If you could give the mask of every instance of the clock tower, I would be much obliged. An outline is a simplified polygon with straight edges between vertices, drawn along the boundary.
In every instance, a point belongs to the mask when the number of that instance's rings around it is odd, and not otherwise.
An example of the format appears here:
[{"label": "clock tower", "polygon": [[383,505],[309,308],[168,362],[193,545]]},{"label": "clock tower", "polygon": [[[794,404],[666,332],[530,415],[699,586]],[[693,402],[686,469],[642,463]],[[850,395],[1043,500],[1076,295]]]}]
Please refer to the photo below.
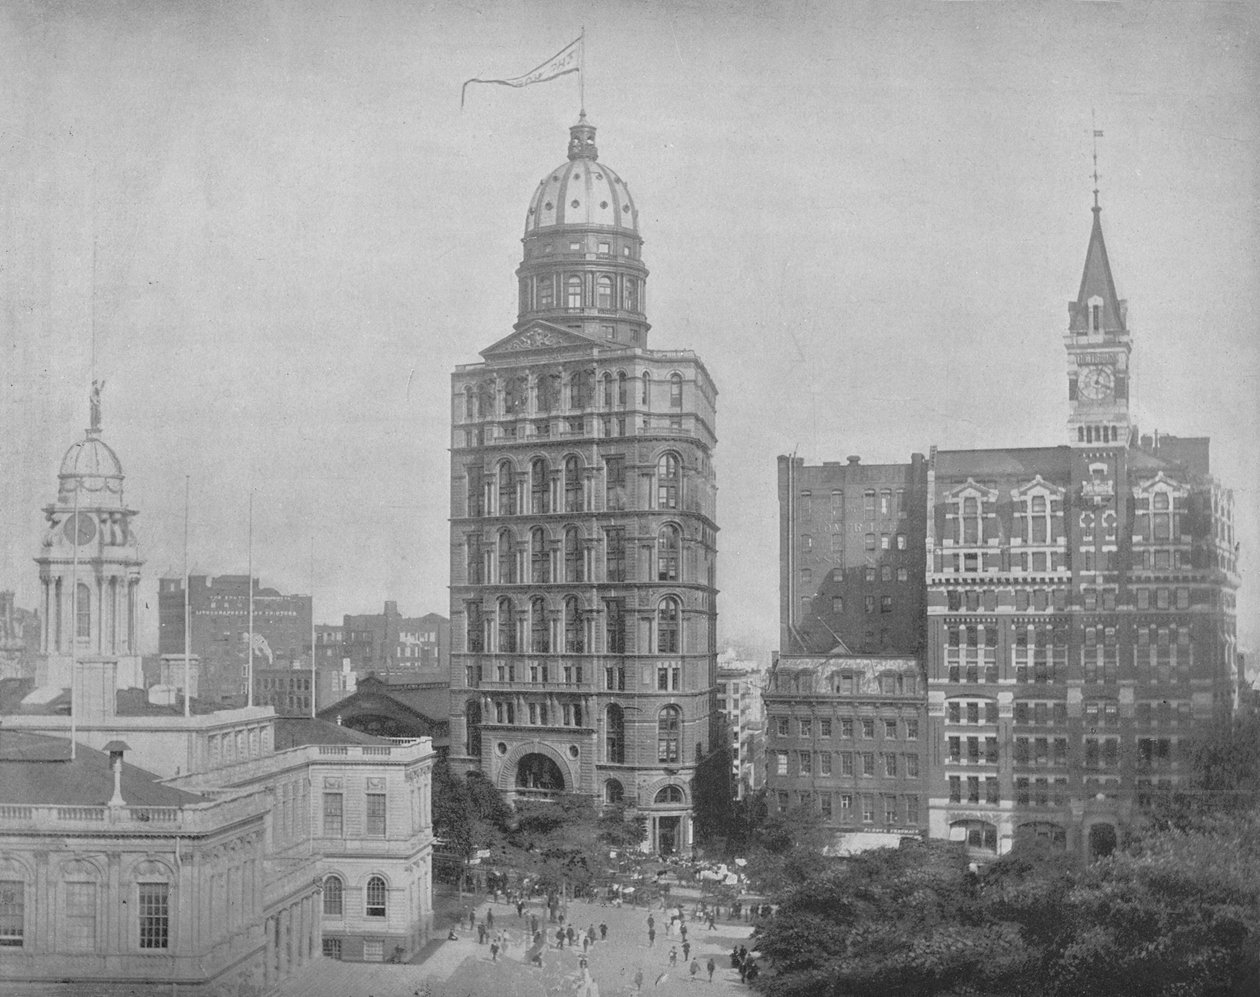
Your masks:
[{"label": "clock tower", "polygon": [[1095,190],[1092,228],[1078,297],[1068,304],[1069,326],[1065,339],[1067,354],[1070,409],[1068,424],[1069,442],[1073,447],[1128,446],[1131,430],[1129,403],[1131,337],[1127,324],[1125,300],[1118,299],[1104,242],[1100,219],[1101,211]]}]

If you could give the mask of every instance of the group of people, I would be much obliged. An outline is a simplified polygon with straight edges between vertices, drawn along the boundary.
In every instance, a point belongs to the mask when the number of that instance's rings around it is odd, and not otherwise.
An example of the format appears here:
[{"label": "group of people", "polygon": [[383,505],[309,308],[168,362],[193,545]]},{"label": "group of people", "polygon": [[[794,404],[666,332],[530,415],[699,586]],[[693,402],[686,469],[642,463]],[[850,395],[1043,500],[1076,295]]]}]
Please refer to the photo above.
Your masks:
[{"label": "group of people", "polygon": [[744,945],[733,948],[730,956],[731,966],[739,972],[741,983],[746,983],[755,980],[759,974],[760,970],[754,958]]}]

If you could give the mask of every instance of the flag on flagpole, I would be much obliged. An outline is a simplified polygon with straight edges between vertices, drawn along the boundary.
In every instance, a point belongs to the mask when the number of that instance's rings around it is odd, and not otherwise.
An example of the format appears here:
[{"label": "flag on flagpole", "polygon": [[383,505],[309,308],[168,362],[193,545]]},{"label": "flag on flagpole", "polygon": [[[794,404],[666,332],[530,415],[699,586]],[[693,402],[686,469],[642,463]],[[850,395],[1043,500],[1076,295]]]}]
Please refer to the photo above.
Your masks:
[{"label": "flag on flagpole", "polygon": [[1094,130],[1093,134],[1095,138],[1100,137],[1104,137],[1102,130]]},{"label": "flag on flagpole", "polygon": [[580,72],[583,36],[581,35],[558,53],[524,75],[507,79],[489,79],[475,78],[465,81],[461,90],[461,109],[464,105],[467,86],[473,83],[504,85],[517,88],[547,81],[568,73]]}]

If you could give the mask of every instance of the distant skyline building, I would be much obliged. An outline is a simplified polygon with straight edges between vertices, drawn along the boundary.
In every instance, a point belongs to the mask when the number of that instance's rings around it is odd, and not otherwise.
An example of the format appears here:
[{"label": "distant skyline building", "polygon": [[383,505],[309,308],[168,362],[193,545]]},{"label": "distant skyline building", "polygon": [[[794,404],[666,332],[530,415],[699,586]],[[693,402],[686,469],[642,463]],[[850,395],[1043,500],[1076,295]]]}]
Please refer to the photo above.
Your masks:
[{"label": "distant skyline building", "polygon": [[[221,575],[191,574],[189,579],[190,653],[199,657],[198,696],[211,702],[243,704],[247,699],[250,621],[250,581],[247,575]],[[312,600],[310,595],[285,595],[253,578],[253,602],[254,668],[259,669],[302,667],[310,669]],[[163,657],[185,653],[184,576],[167,575],[159,580],[159,653]]]},{"label": "distant skyline building", "polygon": [[38,612],[17,607],[13,591],[0,591],[0,679],[26,677],[34,674],[37,657],[40,652],[42,625]]},{"label": "distant skyline building", "polygon": [[647,821],[650,848],[663,853],[691,850],[692,779],[698,762],[715,747],[716,491],[712,461],[716,390],[701,360],[689,350],[648,350],[643,251],[637,209],[625,182],[598,159],[594,128],[583,114],[570,131],[568,160],[546,174],[533,193],[526,216],[517,319],[512,333],[482,351],[483,363],[458,366],[452,377],[451,558],[451,762],[458,769],[480,768],[503,792],[520,796],[575,792],[634,806]]},{"label": "distant skyline building", "polygon": [[411,675],[418,673],[441,673],[444,677],[449,671],[450,635],[450,621],[436,612],[417,617],[404,617],[399,613],[397,601],[386,601],[381,614],[344,615],[342,629],[342,655],[350,660],[351,669],[363,677],[372,672],[382,675],[396,672]]}]

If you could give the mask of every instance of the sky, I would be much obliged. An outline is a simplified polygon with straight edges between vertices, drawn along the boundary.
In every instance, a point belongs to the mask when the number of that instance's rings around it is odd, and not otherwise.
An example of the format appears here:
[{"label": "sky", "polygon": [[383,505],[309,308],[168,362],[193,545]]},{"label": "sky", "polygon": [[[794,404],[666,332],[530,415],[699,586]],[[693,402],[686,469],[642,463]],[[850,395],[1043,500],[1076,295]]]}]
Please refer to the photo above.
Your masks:
[{"label": "sky", "polygon": [[312,594],[319,623],[397,602],[402,613],[448,612],[450,371],[512,330],[525,211],[537,181],[562,161],[579,106],[577,75],[522,89],[471,87],[462,112],[459,87],[467,77],[523,75],[585,30],[585,101],[603,161],[628,182],[640,211],[652,347],[697,350],[718,385],[719,634],[773,647],[777,636],[777,454],[821,460],[905,461],[915,451],[1066,443],[1065,303],[1076,296],[1089,235],[1094,127],[1105,240],[1134,339],[1136,420],[1143,430],[1212,437],[1212,471],[1235,491],[1241,552],[1240,641],[1254,648],[1260,635],[1260,334],[1260,17],[1249,3],[1006,3],[480,2],[104,2],[54,5],[0,0],[0,587],[36,606],[38,546],[61,455],[86,427],[92,374],[105,380],[103,436],[121,458],[146,565],[144,634],[156,645],[156,578],[182,570],[186,480],[191,566],[210,575],[245,572],[253,494],[253,566],[265,585]]}]

